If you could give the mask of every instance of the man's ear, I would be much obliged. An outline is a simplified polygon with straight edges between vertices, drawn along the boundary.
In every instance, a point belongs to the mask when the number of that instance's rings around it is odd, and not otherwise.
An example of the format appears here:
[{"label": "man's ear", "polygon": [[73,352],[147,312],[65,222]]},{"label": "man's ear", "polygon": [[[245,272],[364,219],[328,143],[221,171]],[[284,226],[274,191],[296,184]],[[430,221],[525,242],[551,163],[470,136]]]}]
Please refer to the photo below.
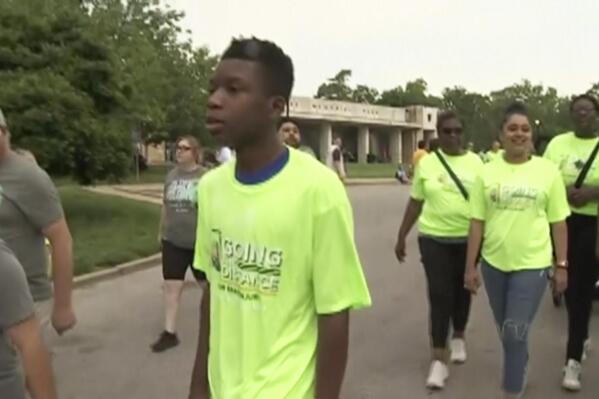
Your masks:
[{"label": "man's ear", "polygon": [[273,96],[271,99],[270,103],[271,113],[271,117],[277,119],[281,117],[285,111],[287,106],[287,102],[285,98],[281,96]]}]

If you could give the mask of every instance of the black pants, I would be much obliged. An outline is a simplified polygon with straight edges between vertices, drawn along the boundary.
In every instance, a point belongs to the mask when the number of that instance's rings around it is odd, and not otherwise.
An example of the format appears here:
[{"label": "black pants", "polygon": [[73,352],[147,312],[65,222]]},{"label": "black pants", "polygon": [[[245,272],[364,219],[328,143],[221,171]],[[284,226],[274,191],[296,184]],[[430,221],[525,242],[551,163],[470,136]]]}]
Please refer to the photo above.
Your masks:
[{"label": "black pants", "polygon": [[568,313],[568,334],[567,359],[573,359],[580,362],[582,357],[584,341],[588,338],[590,320],[595,283],[597,279],[598,264],[595,255],[597,221],[596,217],[577,214],[573,214],[567,219],[568,231],[568,259],[569,263],[568,274],[568,288],[566,292],[566,302]]},{"label": "black pants", "polygon": [[185,275],[188,269],[191,269],[192,273],[198,282],[206,281],[206,275],[193,267],[194,255],[194,250],[192,249],[180,248],[168,241],[162,239],[162,256],[163,276],[164,280],[185,280]]},{"label": "black pants", "polygon": [[428,285],[428,293],[430,309],[430,332],[432,339],[433,347],[437,349],[446,349],[449,332],[450,322],[452,322],[454,331],[464,332],[469,317],[471,298],[470,293],[464,287],[464,277],[467,247],[467,243],[443,243],[427,237],[419,237],[419,245]]}]

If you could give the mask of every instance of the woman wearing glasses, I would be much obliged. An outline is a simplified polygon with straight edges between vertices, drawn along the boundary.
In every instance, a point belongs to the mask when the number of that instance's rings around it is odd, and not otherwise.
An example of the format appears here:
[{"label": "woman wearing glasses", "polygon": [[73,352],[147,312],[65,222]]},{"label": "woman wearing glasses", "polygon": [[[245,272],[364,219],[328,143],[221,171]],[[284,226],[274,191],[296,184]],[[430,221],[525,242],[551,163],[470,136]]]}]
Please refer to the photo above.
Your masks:
[{"label": "woman wearing glasses", "polygon": [[176,318],[186,272],[189,267],[196,278],[199,282],[205,281],[206,277],[203,273],[191,267],[194,257],[197,216],[197,185],[205,170],[200,165],[200,146],[198,140],[192,136],[181,136],[176,143],[176,167],[167,175],[163,195],[163,204],[158,236],[162,251],[162,259],[164,283],[165,323],[164,330],[158,339],[150,348],[155,352],[161,352],[178,345],[179,341],[176,331]]},{"label": "woman wearing glasses", "polygon": [[[470,309],[470,294],[464,287],[464,274],[470,213],[468,202],[468,193],[483,164],[477,155],[464,149],[463,140],[463,124],[454,112],[443,112],[438,117],[437,130],[439,134],[439,149],[427,155],[420,161],[414,178],[410,200],[405,212],[398,236],[395,252],[399,262],[404,262],[406,255],[406,238],[417,219],[419,223],[419,246],[428,285],[428,294],[430,309],[430,330],[432,349],[432,362],[426,385],[429,389],[442,389],[449,375],[448,360],[457,363],[464,363],[467,357],[464,336]],[[451,323],[454,328],[449,351],[447,345]]]}]

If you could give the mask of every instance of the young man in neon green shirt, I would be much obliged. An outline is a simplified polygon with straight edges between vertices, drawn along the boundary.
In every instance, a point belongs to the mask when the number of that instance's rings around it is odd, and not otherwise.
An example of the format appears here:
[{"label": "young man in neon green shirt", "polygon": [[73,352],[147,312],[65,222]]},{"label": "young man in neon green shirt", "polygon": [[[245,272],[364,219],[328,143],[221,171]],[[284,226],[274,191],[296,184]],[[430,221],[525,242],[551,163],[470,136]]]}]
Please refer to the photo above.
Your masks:
[{"label": "young man in neon green shirt", "polygon": [[277,132],[277,123],[289,100],[293,82],[292,60],[272,43],[253,38],[233,41],[224,54],[211,82],[207,114],[207,129],[221,142],[232,145],[237,154],[236,159],[206,174],[198,187],[198,222],[195,267],[205,272],[209,283],[203,299],[198,347],[189,398],[236,399],[338,399],[347,359],[349,320],[349,310],[370,305],[370,298],[353,239],[353,224],[350,204],[342,184],[333,172],[308,155],[285,146]]}]

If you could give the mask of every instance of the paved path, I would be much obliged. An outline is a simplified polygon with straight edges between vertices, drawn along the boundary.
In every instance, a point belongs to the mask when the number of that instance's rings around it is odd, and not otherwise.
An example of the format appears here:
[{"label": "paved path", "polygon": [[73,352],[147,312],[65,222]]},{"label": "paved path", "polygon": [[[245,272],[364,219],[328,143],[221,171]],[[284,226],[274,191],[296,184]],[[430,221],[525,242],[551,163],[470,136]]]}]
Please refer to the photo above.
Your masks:
[{"label": "paved path", "polygon": [[[481,293],[475,300],[469,334],[470,359],[466,365],[451,368],[452,375],[445,392],[430,395],[423,387],[428,364],[427,311],[424,280],[414,236],[410,239],[408,263],[399,267],[394,260],[392,250],[397,225],[407,197],[407,188],[396,186],[362,186],[349,188],[355,210],[357,231],[356,236],[374,300],[374,308],[353,314],[350,360],[343,395],[343,399],[416,399],[425,398],[462,399],[497,399],[501,364],[500,350],[485,294]],[[80,323],[76,331],[56,342],[55,364],[62,399],[156,399],[185,398],[194,351],[198,322],[199,288],[192,283],[184,293],[179,323],[179,332],[183,342],[180,347],[160,355],[150,353],[148,346],[161,330],[162,317],[160,268],[152,268],[147,270],[78,290],[75,297]],[[530,385],[526,399],[557,399],[566,398],[595,399],[599,397],[599,353],[594,354],[585,366],[584,391],[577,395],[562,393],[559,387],[565,342],[565,313],[563,309],[554,309],[547,297],[532,334]],[[593,340],[599,344],[599,331],[596,327],[593,331]]]}]

